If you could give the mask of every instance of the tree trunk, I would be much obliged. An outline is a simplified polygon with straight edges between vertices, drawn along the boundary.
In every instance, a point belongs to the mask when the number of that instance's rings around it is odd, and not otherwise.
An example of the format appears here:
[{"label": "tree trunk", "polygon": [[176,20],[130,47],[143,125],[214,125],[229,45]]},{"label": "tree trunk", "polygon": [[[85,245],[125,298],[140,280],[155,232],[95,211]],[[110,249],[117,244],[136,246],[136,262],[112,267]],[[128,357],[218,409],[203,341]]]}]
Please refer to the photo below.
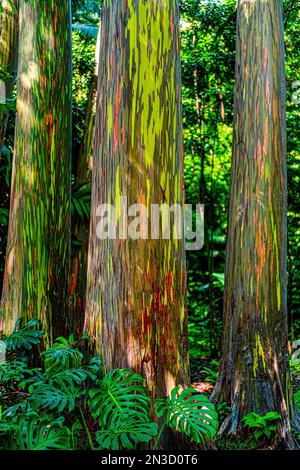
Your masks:
[{"label": "tree trunk", "polygon": [[18,91],[15,145],[12,180],[10,217],[6,264],[2,302],[4,310],[4,319],[1,325],[6,331],[10,331],[16,319],[22,316],[28,319],[35,315],[40,318],[46,331],[46,342],[51,342],[57,334],[66,334],[69,290],[68,286],[70,239],[71,124],[71,14],[69,0],[63,0],[58,3],[51,0],[20,0],[20,21]]},{"label": "tree trunk", "polygon": [[[14,0],[11,5],[7,0],[1,0],[2,12],[0,15],[0,67],[4,67],[5,76],[7,74],[9,78],[2,80],[0,84],[0,99],[9,100],[11,97],[15,80],[17,61],[17,49],[18,27],[18,0]],[[2,110],[0,104],[0,157],[5,136],[9,114],[6,109]],[[14,8],[11,7],[13,3]]]},{"label": "tree trunk", "polygon": [[[177,1],[152,0],[145,2],[134,0],[122,0],[103,3],[101,26],[101,40],[95,136],[95,154],[93,170],[92,208],[88,268],[87,300],[85,328],[96,341],[96,348],[102,355],[105,368],[129,367],[145,376],[151,395],[163,396],[177,384],[185,384],[188,380],[187,331],[187,319],[185,303],[186,283],[185,253],[182,240],[162,240],[161,232],[159,239],[132,239],[98,240],[96,232],[98,220],[97,207],[104,203],[113,205],[116,209],[116,218],[118,222],[128,215],[122,208],[119,196],[127,196],[128,207],[137,203],[146,205],[149,214],[151,203],[182,204],[184,195],[183,180],[183,147],[182,140],[179,18]],[[146,225],[140,223],[140,237]]]},{"label": "tree trunk", "polygon": [[224,432],[235,433],[240,429],[243,416],[249,412],[264,414],[272,409],[281,413],[280,433],[287,446],[293,446],[290,421],[293,417],[293,405],[289,369],[287,319],[287,201],[285,87],[283,8],[281,0],[258,0],[254,2],[239,0],[236,63],[234,143],[231,182],[224,304],[224,331],[220,375],[211,400],[227,401],[232,407],[232,414],[223,427]]}]

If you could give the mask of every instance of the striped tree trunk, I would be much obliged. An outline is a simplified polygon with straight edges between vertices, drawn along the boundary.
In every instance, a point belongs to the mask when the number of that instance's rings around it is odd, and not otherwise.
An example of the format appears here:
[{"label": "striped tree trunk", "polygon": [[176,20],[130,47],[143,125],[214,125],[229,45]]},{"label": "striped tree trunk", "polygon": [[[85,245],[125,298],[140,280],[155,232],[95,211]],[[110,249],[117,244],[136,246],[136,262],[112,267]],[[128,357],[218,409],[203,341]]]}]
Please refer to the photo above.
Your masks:
[{"label": "striped tree trunk", "polygon": [[[131,239],[99,240],[96,233],[98,221],[97,210],[99,204],[111,204],[115,207],[117,223],[124,217],[119,198],[127,195],[128,208],[135,203],[145,204],[149,212],[151,203],[182,204],[184,196],[183,181],[183,158],[181,106],[180,48],[178,6],[176,0],[151,0],[146,2],[137,0],[106,1],[102,4],[101,37],[93,174],[91,226],[88,265],[88,278],[85,328],[96,341],[96,348],[102,355],[105,368],[129,367],[145,376],[151,395],[163,396],[177,384],[187,383],[188,377],[187,336],[187,320],[185,304],[186,282],[185,255],[182,240],[162,240],[161,234],[158,240],[144,239]],[[140,227],[141,233],[145,227],[142,221]]]},{"label": "striped tree trunk", "polygon": [[[0,86],[0,99],[7,100],[11,98],[16,74],[17,56],[18,21],[18,0],[13,0],[13,2],[9,2],[8,0],[1,0],[0,4],[2,8],[2,12],[0,8],[0,67],[4,68],[4,72],[8,77],[0,78],[1,81]],[[6,107],[1,109],[1,104],[0,106],[0,157],[1,155],[1,151],[4,141],[8,119],[8,114]]]},{"label": "striped tree trunk", "polygon": [[9,332],[17,318],[23,316],[28,319],[35,315],[40,318],[46,331],[46,342],[52,342],[55,335],[67,333],[69,287],[68,289],[70,230],[71,114],[71,17],[70,4],[68,0],[57,2],[50,0],[20,0],[20,26],[17,112],[9,229],[5,275],[2,299],[4,314],[1,326]]},{"label": "striped tree trunk", "polygon": [[232,414],[222,427],[225,432],[234,433],[240,428],[244,415],[249,412],[264,414],[273,409],[281,414],[280,432],[287,445],[293,446],[290,423],[293,413],[289,368],[287,318],[287,198],[285,84],[283,9],[282,0],[261,0],[253,1],[239,0],[236,60],[234,143],[233,150],[226,269],[226,279],[224,301],[224,330],[220,376],[211,399],[229,402],[232,408]]}]

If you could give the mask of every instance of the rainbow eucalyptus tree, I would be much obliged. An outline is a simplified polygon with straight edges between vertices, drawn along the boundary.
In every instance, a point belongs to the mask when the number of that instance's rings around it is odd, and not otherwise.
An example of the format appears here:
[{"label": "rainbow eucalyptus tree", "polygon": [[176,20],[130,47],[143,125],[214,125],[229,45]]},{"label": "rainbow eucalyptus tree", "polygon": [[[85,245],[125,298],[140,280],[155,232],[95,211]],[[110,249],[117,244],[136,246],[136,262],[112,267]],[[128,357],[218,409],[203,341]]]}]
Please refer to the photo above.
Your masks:
[{"label": "rainbow eucalyptus tree", "polygon": [[281,0],[239,0],[236,60],[234,141],[232,166],[224,304],[224,327],[221,366],[219,378],[212,396],[212,400],[226,401],[232,408],[232,413],[223,426],[223,432],[236,433],[241,427],[243,418],[247,412],[256,412],[262,415],[271,410],[280,412],[279,431],[287,446],[292,448],[291,421],[294,415],[289,369],[287,319],[287,201],[286,156],[285,78],[284,47],[283,6]]},{"label": "rainbow eucalyptus tree", "polygon": [[[149,216],[151,204],[183,204],[183,158],[181,105],[180,49],[178,5],[176,0],[151,0],[146,2],[135,0],[106,1],[102,7],[98,94],[96,108],[95,143],[93,174],[91,221],[88,265],[87,298],[85,328],[95,340],[97,350],[102,355],[105,368],[129,367],[145,376],[151,395],[164,395],[176,384],[185,383],[188,379],[188,372],[185,294],[185,257],[183,243],[172,235],[170,240],[163,240],[161,230],[157,239],[151,239],[143,213],[136,240],[126,236],[126,230],[121,229],[127,212],[121,198],[126,196],[128,208],[134,204],[143,204]],[[98,229],[100,204],[110,204],[119,228],[116,238],[110,237],[100,240]]]},{"label": "rainbow eucalyptus tree", "polygon": [[70,183],[71,139],[71,14],[69,0],[54,2],[50,0],[20,0],[19,23],[19,54],[17,111],[9,228],[5,274],[2,301],[4,315],[0,325],[9,331],[17,318],[22,316],[28,319],[35,315],[40,318],[46,331],[46,342],[52,341],[55,335],[65,333],[68,321],[68,277],[70,234]]},{"label": "rainbow eucalyptus tree", "polygon": [[[7,100],[11,98],[13,89],[16,71],[17,55],[18,20],[18,0],[1,0],[0,4],[0,81],[0,134],[0,157],[6,130],[8,118],[8,113]],[[2,71],[3,76],[1,76]]]}]

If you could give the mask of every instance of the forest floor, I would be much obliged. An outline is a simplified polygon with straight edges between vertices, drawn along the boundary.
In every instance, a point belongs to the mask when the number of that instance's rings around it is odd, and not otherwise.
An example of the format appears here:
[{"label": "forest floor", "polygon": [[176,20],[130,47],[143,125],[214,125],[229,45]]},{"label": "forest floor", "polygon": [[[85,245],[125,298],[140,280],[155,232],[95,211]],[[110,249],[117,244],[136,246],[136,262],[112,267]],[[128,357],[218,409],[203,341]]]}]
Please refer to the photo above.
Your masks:
[{"label": "forest floor", "polygon": [[[282,450],[283,446],[278,437],[275,433],[271,433],[272,437],[270,439],[264,436],[259,440],[255,438],[255,430],[246,430],[234,436],[227,438],[218,436],[216,440],[208,446],[210,449],[219,450]],[[219,365],[217,360],[212,360],[208,357],[190,357],[191,386],[199,393],[209,397],[213,391],[217,376],[218,367]],[[292,384],[292,388],[295,396],[300,393],[300,365],[292,368],[291,372]],[[219,416],[219,426],[229,413],[231,409],[225,404],[218,404],[217,409]],[[300,435],[296,432],[294,436],[300,444]]]}]

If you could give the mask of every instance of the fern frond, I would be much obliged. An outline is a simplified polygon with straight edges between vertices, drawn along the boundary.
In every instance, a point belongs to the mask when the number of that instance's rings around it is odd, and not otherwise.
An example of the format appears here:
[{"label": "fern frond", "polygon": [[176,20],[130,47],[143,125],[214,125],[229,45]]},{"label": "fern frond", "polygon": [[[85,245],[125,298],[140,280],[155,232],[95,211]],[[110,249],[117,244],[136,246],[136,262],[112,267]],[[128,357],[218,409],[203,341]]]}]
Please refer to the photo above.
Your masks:
[{"label": "fern frond", "polygon": [[254,412],[247,413],[244,417],[243,420],[244,424],[250,428],[263,428],[268,427],[270,422],[271,423],[280,419],[281,417],[279,413],[274,411],[270,411],[264,415],[260,415]]}]

